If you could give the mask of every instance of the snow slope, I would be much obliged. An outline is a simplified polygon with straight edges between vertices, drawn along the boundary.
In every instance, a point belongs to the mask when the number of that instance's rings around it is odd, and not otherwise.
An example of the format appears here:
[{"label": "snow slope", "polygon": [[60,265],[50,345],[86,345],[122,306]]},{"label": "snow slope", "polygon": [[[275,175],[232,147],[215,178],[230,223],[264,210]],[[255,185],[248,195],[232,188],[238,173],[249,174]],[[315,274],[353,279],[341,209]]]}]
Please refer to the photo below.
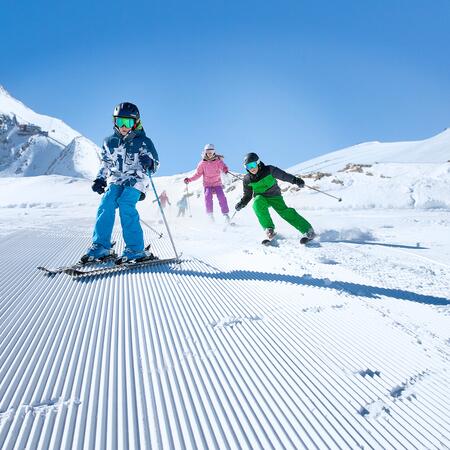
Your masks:
[{"label": "snow slope", "polygon": [[[35,269],[39,265],[57,266],[75,261],[89,244],[99,196],[90,190],[90,181],[59,175],[0,179],[0,448],[79,449],[284,449],[445,449],[450,447],[450,203],[448,199],[449,165],[429,149],[429,160],[396,160],[395,145],[384,161],[358,172],[340,171],[349,163],[361,163],[350,150],[336,159],[331,153],[323,158],[336,164],[330,176],[320,177],[306,163],[295,171],[312,174],[307,183],[343,198],[342,203],[306,188],[299,191],[282,182],[286,202],[301,211],[321,235],[314,246],[300,247],[297,232],[274,215],[280,237],[275,247],[260,246],[263,235],[250,206],[234,216],[235,226],[227,227],[217,210],[214,223],[205,219],[201,183],[189,184],[189,209],[186,217],[177,217],[176,202],[185,191],[184,174],[154,178],[157,191],[167,190],[172,205],[165,210],[178,253],[182,252],[182,263],[77,280],[63,274],[50,277]],[[174,253],[151,192],[139,206],[147,241],[161,258]],[[241,183],[230,178],[226,187],[230,206],[242,195]],[[119,253],[123,247],[119,226],[114,235]],[[382,159],[374,146],[369,164]],[[345,184],[330,182],[336,177]]]},{"label": "snow slope", "polygon": [[[321,156],[289,168],[290,172],[305,176],[309,184],[336,196],[344,198],[343,202],[329,205],[335,208],[347,209],[358,208],[401,208],[450,209],[450,130],[448,129],[438,135],[426,140],[414,142],[383,143],[375,142],[357,145]],[[317,195],[307,198],[303,205],[305,209],[315,208]],[[318,207],[323,207],[324,203],[320,201]]]},{"label": "snow slope", "polygon": [[92,180],[96,175],[100,166],[99,151],[98,147],[89,140],[82,136],[78,136],[71,141],[60,153],[46,171],[45,174],[55,174],[69,176],[73,176],[74,173],[78,173],[84,178],[90,179]]},{"label": "snow slope", "polygon": [[64,123],[58,119],[36,113],[14,98],[0,85],[0,176],[32,176],[48,174],[54,174],[93,179],[98,170],[99,166],[99,150],[97,146]]},{"label": "snow slope", "polygon": [[450,128],[448,128],[436,136],[421,141],[401,142],[386,143],[376,142],[367,142],[326,154],[299,164],[289,169],[298,172],[324,170],[333,172],[342,169],[348,162],[363,164],[396,163],[419,164],[428,164],[432,163],[439,164],[448,162],[450,158]]}]

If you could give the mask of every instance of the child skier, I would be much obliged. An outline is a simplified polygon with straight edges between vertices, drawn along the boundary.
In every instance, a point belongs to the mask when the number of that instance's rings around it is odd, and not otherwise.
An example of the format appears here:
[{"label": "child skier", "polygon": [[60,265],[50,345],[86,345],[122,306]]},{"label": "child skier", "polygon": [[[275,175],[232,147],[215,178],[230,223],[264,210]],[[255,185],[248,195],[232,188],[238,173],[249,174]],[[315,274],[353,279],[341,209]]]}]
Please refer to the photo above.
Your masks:
[{"label": "child skier", "polygon": [[186,192],[177,203],[178,210],[177,217],[184,217],[188,206],[188,195]]},{"label": "child skier", "polygon": [[[116,262],[120,263],[130,260],[140,260],[153,257],[144,248],[143,234],[136,205],[139,200],[143,200],[150,183],[147,171],[154,173],[159,165],[158,155],[150,138],[146,136],[140,120],[140,114],[138,108],[133,104],[126,102],[116,106],[113,113],[114,133],[104,141],[102,152],[102,166],[92,186],[92,190],[100,194],[104,194],[98,209],[91,247],[81,259],[81,262],[104,259],[112,254],[111,243],[111,236],[115,220],[116,211],[118,207],[121,222],[123,238],[126,246],[122,255]],[[110,183],[108,189],[106,180],[109,176]]]},{"label": "child skier", "polygon": [[[163,209],[165,209],[167,205],[171,206],[168,196],[165,190],[163,191],[162,191],[158,198],[159,198],[160,204]],[[157,201],[156,199],[152,201],[154,202],[153,203]]]},{"label": "child skier", "polygon": [[248,153],[244,160],[244,165],[248,173],[244,176],[243,183],[243,189],[244,191],[242,199],[236,204],[235,209],[238,211],[245,207],[254,196],[253,208],[261,225],[265,230],[268,240],[274,239],[275,233],[275,227],[269,212],[269,207],[271,207],[285,220],[302,233],[300,243],[305,243],[315,238],[314,230],[309,222],[297,213],[295,209],[287,207],[283,198],[276,179],[279,179],[296,185],[301,188],[304,187],[304,181],[300,178],[294,176],[285,172],[277,167],[263,164],[256,153]]},{"label": "child skier", "polygon": [[213,144],[206,144],[202,153],[202,160],[198,165],[195,173],[192,177],[183,179],[186,184],[187,184],[203,176],[203,181],[205,200],[206,211],[213,221],[213,193],[217,196],[222,213],[228,222],[229,220],[229,209],[226,197],[224,193],[221,178],[221,172],[228,173],[228,168],[223,161],[223,156],[216,154],[215,149]]}]

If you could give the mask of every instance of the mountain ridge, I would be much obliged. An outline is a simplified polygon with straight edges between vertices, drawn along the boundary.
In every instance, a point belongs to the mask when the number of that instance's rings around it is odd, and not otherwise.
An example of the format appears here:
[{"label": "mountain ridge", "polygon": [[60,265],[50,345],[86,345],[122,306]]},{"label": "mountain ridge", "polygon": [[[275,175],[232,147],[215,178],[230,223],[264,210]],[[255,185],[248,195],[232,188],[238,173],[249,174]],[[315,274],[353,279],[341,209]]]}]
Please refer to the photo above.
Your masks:
[{"label": "mountain ridge", "polygon": [[100,161],[99,157],[100,149],[91,141],[59,119],[36,113],[14,97],[0,84],[0,176],[16,177],[21,176],[35,176],[47,174],[61,175],[92,179],[97,172]]}]

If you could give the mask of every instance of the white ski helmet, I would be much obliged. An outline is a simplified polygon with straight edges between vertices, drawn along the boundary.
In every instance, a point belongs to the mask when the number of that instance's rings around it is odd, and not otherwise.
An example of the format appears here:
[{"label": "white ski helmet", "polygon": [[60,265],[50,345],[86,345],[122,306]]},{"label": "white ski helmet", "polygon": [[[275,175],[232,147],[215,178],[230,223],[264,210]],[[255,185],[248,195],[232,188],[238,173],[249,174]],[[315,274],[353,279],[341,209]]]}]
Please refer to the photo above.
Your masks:
[{"label": "white ski helmet", "polygon": [[215,148],[213,144],[206,144],[204,147],[203,151],[206,153],[208,151],[214,151],[215,154]]}]

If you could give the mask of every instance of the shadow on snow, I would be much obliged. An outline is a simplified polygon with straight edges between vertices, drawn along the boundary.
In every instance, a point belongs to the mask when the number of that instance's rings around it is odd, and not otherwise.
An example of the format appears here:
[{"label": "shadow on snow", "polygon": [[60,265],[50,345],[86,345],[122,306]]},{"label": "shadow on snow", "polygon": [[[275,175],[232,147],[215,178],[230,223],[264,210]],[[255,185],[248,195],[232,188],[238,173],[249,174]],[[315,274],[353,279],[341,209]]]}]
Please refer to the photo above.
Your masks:
[{"label": "shadow on snow", "polygon": [[[308,274],[301,275],[301,276],[288,274],[243,270],[225,271],[215,270],[214,272],[188,269],[183,269],[181,261],[181,265],[176,267],[170,266],[154,266],[147,268],[135,269],[139,272],[156,273],[169,273],[189,277],[199,277],[207,279],[218,279],[223,280],[277,282],[290,283],[296,285],[332,289],[344,293],[352,295],[370,298],[378,298],[383,296],[430,305],[443,306],[450,305],[450,299],[431,295],[426,295],[401,289],[387,288],[343,281],[335,281],[325,278],[316,278]],[[92,282],[94,277],[85,277],[78,280]],[[215,268],[204,263],[210,270]],[[107,276],[114,276],[120,273],[112,273]]]},{"label": "shadow on snow", "polygon": [[252,271],[240,270],[225,272],[212,273],[189,270],[177,270],[177,274],[188,276],[200,276],[206,278],[228,280],[241,280],[246,281],[250,280],[272,282],[283,282],[298,285],[332,289],[349,294],[369,298],[377,298],[383,296],[420,303],[439,306],[450,305],[450,299],[447,298],[421,294],[410,291],[399,289],[386,288],[343,281],[334,281],[327,279],[315,278],[307,274],[300,276],[284,274]]},{"label": "shadow on snow", "polygon": [[414,249],[418,250],[429,249],[417,244],[413,246],[409,245],[395,244],[390,244],[378,242],[361,240],[355,240],[339,239],[337,240],[321,240],[320,242],[324,243],[328,242],[333,243],[344,243],[362,245],[368,245],[388,247],[394,248],[409,249]]}]

